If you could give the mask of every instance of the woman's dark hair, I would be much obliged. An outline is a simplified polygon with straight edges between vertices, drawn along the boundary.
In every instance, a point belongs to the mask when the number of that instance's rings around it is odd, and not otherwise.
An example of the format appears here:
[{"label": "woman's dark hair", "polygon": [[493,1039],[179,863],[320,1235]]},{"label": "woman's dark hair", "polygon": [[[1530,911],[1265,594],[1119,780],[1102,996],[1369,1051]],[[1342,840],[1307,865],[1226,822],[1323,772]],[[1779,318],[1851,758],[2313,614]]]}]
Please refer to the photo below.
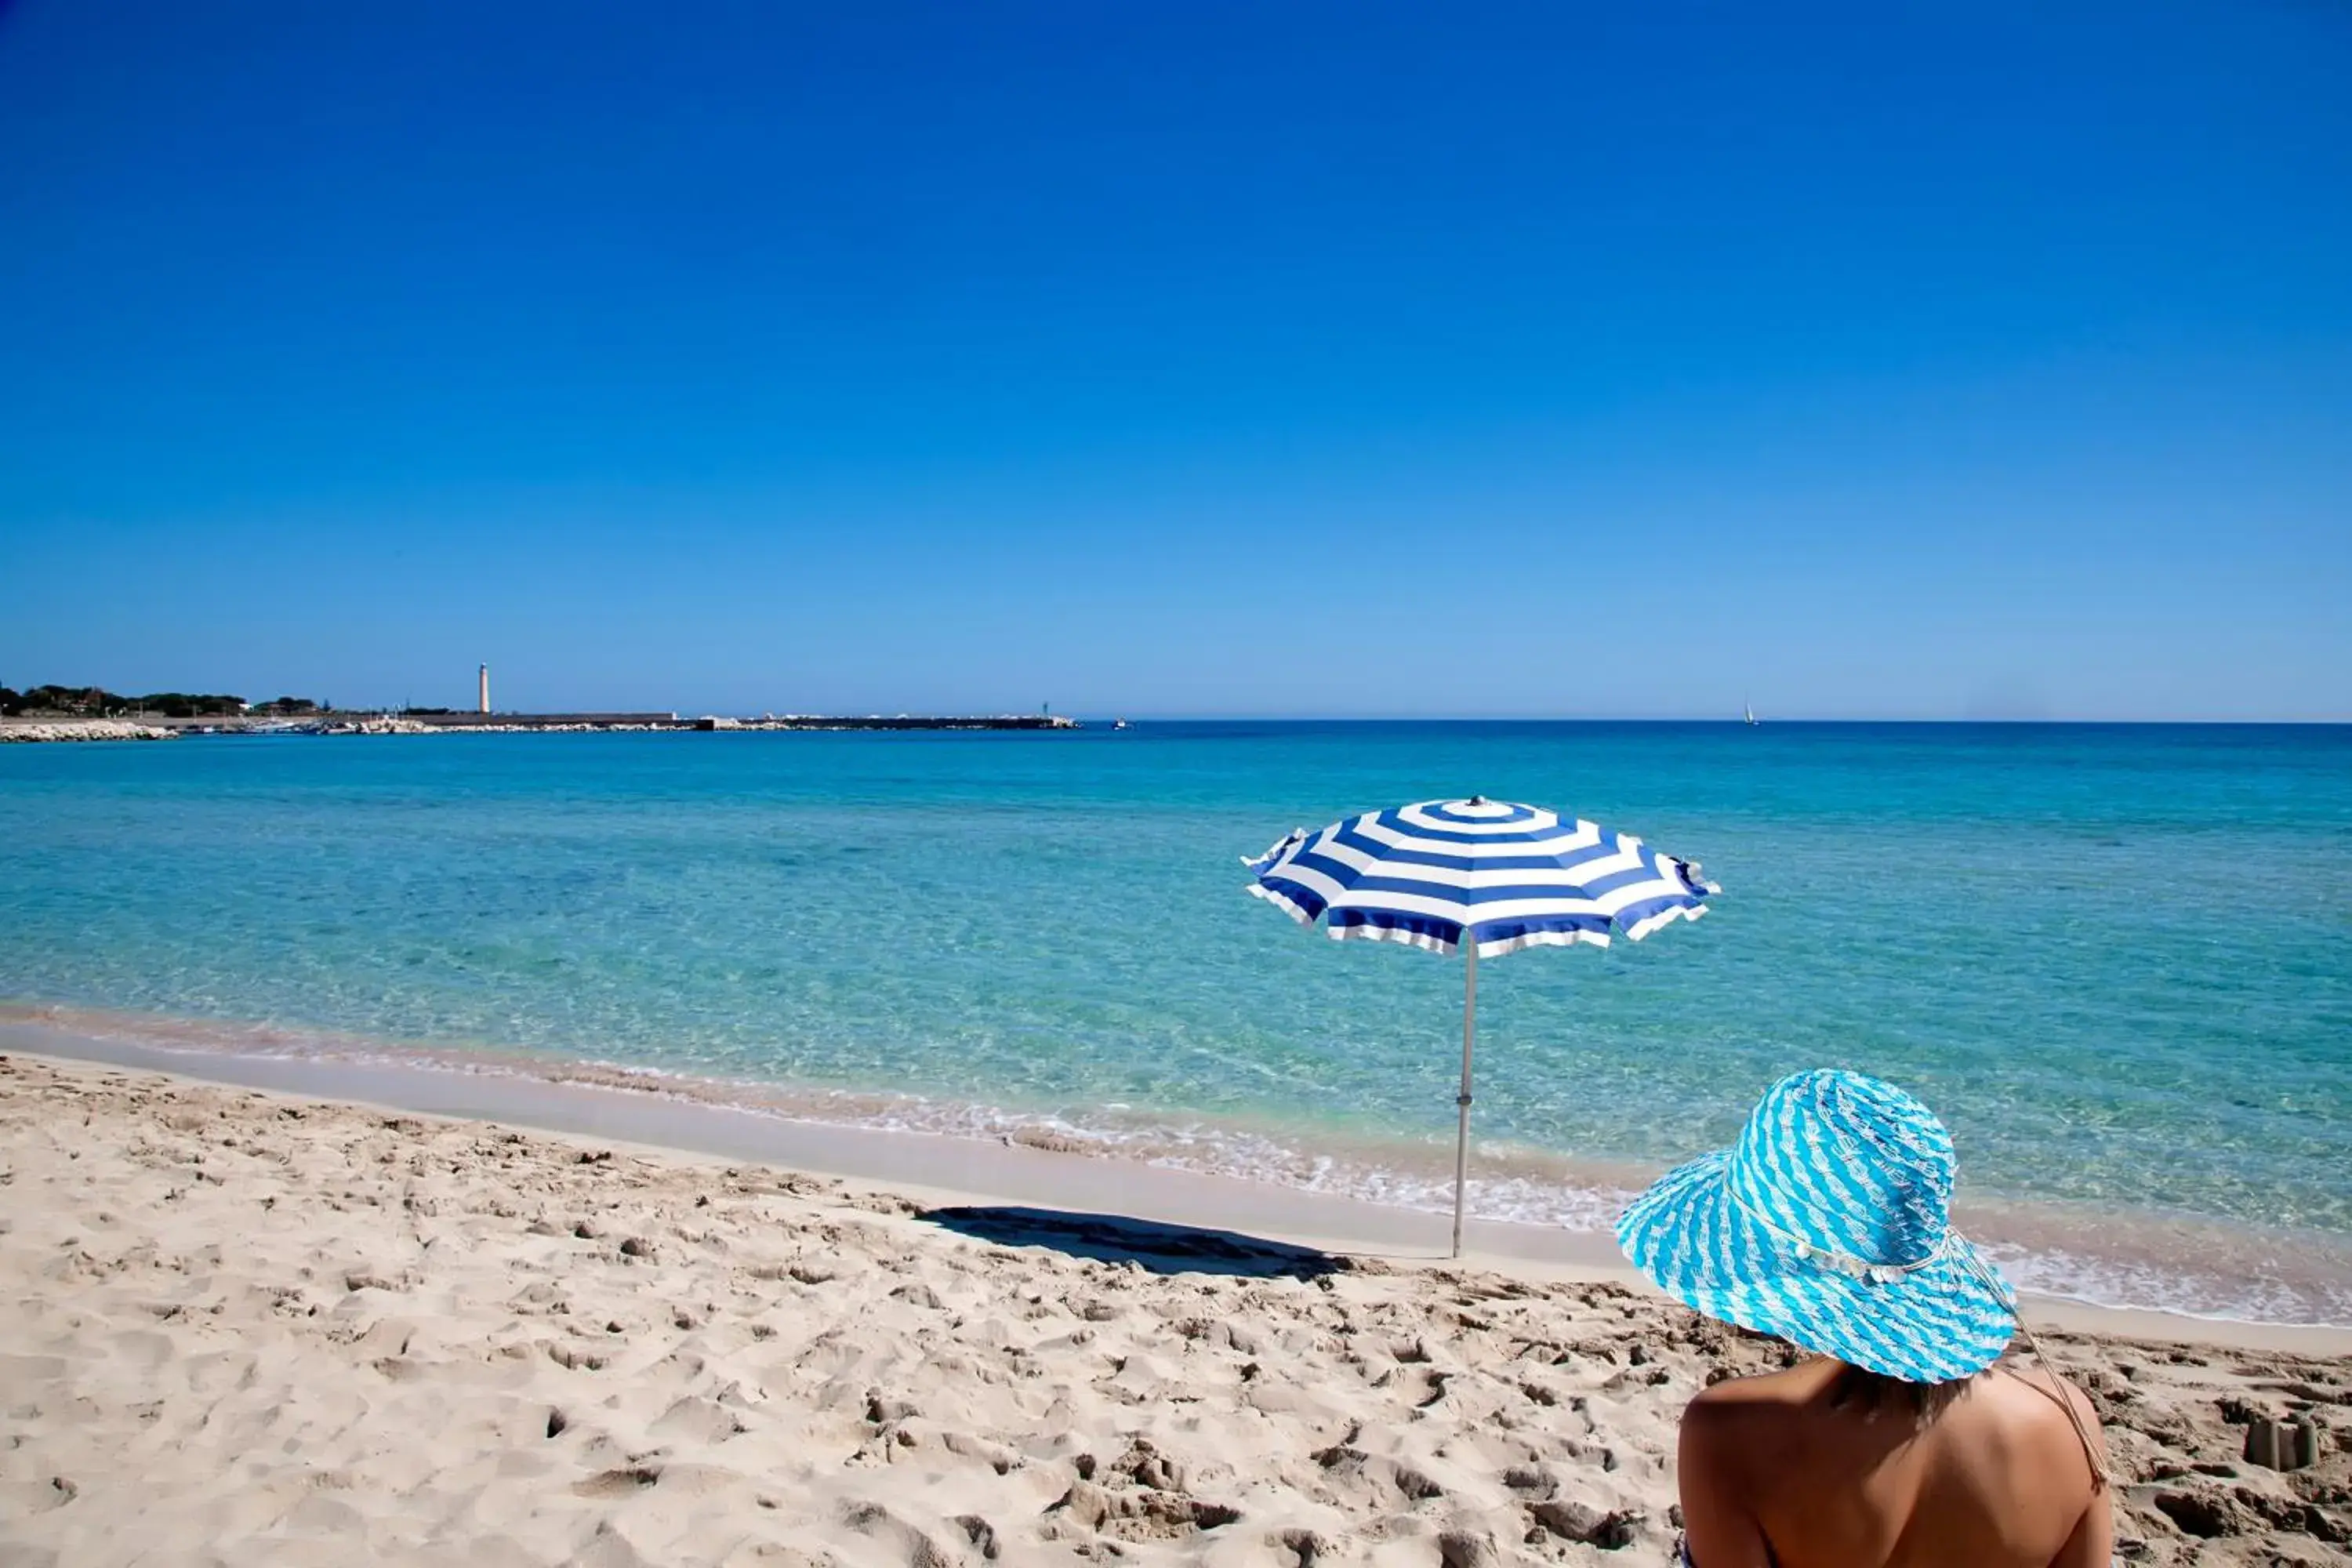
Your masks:
[{"label": "woman's dark hair", "polygon": [[1832,1407],[1851,1407],[1867,1414],[1888,1412],[1906,1415],[1921,1423],[1930,1419],[1966,1389],[1971,1380],[1966,1377],[1943,1383],[1920,1383],[1902,1380],[1848,1363],[1841,1365],[1831,1384],[1827,1397]]}]

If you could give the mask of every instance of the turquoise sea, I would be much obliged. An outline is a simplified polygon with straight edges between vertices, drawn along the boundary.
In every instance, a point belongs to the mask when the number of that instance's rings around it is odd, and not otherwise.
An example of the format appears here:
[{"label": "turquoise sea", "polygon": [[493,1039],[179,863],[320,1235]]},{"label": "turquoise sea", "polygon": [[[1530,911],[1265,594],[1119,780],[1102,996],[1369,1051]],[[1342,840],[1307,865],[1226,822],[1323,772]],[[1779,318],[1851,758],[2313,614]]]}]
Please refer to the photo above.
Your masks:
[{"label": "turquoise sea", "polygon": [[1242,860],[1291,828],[1411,799],[1486,793],[1581,815],[1700,861],[1726,889],[1706,919],[1611,948],[1527,951],[1480,966],[1478,1213],[1592,1226],[1647,1173],[1729,1139],[1762,1087],[1785,1070],[1843,1064],[1916,1091],[1954,1128],[1969,1222],[2027,1282],[2095,1300],[2291,1321],[2352,1322],[2352,728],[1600,723],[1164,723],[1064,733],[488,735],[188,739],[158,744],[0,746],[0,1001],[218,1049],[412,1054],[496,1070],[562,1073],[592,1062],[676,1076],[678,1088],[803,1113],[992,1135],[1033,1127],[1140,1158],[1438,1206],[1448,1170],[1462,981],[1457,963],[1382,944],[1329,942],[1243,894]]}]

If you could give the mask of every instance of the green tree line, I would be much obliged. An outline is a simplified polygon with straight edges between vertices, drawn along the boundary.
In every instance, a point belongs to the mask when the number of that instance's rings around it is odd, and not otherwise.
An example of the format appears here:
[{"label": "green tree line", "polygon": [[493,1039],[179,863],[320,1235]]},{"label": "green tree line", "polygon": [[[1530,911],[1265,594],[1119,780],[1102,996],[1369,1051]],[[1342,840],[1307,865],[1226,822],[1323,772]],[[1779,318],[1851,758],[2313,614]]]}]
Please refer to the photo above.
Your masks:
[{"label": "green tree line", "polygon": [[0,685],[0,715],[12,717],[30,713],[57,713],[80,717],[98,717],[111,713],[149,712],[173,718],[234,716],[248,711],[275,714],[319,712],[321,705],[308,699],[284,695],[267,703],[250,704],[237,695],[215,693],[156,692],[141,695],[120,695],[101,689],[43,685],[22,691]]}]

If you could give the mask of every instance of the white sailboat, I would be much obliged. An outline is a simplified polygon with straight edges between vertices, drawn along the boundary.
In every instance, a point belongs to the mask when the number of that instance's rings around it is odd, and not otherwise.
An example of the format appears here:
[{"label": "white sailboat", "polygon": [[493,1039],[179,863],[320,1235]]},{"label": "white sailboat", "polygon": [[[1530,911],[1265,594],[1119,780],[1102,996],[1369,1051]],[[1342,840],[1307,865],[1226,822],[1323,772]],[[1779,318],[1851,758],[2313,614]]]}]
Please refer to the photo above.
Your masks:
[{"label": "white sailboat", "polygon": [[1744,724],[1752,727],[1758,725],[1759,721],[1754,713],[1751,705],[1747,700],[1743,699],[1743,710]]}]

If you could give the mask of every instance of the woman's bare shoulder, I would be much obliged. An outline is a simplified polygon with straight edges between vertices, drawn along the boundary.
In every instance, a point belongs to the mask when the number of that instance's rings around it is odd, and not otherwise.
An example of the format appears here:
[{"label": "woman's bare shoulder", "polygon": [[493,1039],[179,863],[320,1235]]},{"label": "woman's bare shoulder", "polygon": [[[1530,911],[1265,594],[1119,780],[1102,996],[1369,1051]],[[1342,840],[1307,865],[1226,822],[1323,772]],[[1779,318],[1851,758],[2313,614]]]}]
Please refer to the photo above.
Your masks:
[{"label": "woman's bare shoulder", "polygon": [[[2100,1420],[2096,1406],[2083,1389],[2038,1363],[2024,1364],[2006,1358],[1990,1368],[1982,1380],[1997,1391],[1997,1401],[2017,1418],[2063,1426],[2069,1432],[2096,1433]],[[2069,1405],[2074,1414],[2071,1421],[2068,1415]]]},{"label": "woman's bare shoulder", "polygon": [[1694,1397],[1688,1408],[1690,1415],[1705,1420],[1759,1406],[1787,1406],[1809,1403],[1819,1395],[1834,1372],[1834,1363],[1807,1362],[1775,1372],[1724,1379],[1708,1386]]}]

